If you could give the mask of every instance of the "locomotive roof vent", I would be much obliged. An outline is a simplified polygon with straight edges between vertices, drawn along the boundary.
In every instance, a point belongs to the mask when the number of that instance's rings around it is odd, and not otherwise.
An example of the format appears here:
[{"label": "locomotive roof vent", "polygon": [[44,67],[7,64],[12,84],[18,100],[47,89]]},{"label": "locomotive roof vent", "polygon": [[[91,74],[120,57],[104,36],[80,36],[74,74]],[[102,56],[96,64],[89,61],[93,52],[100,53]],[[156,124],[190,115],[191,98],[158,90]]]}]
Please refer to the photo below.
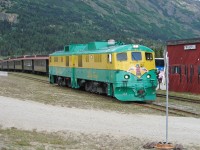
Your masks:
[{"label": "locomotive roof vent", "polygon": [[111,45],[115,45],[115,40],[113,39],[109,39],[108,41],[108,45],[111,46]]},{"label": "locomotive roof vent", "polygon": [[64,51],[69,52],[69,45],[65,45],[67,46],[64,46]]},{"label": "locomotive roof vent", "polygon": [[133,48],[139,48],[139,45],[135,45],[134,43]]}]

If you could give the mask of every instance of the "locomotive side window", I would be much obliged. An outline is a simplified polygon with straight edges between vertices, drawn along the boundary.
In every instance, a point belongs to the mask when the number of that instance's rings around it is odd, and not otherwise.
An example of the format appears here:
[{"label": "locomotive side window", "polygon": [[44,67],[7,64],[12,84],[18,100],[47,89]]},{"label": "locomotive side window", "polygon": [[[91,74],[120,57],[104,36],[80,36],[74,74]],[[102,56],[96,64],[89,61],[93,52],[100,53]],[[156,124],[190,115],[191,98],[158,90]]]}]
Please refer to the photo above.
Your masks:
[{"label": "locomotive side window", "polygon": [[120,61],[126,61],[127,59],[127,53],[118,53],[117,56],[117,60]]},{"label": "locomotive side window", "polygon": [[78,58],[78,67],[82,67],[82,55],[79,55]]},{"label": "locomotive side window", "polygon": [[101,62],[101,55],[94,55],[94,62]]},{"label": "locomotive side window", "polygon": [[86,57],[86,60],[84,61],[89,62],[89,55],[86,55],[85,59]]},{"label": "locomotive side window", "polygon": [[153,60],[153,56],[152,53],[145,53],[146,60]]},{"label": "locomotive side window", "polygon": [[69,56],[66,56],[66,66],[69,66]]},{"label": "locomotive side window", "polygon": [[142,57],[141,52],[132,52],[132,60],[139,61],[137,60],[142,60]]},{"label": "locomotive side window", "polygon": [[54,57],[54,62],[58,62],[58,57]]},{"label": "locomotive side window", "polygon": [[107,57],[107,62],[111,64],[112,62],[112,54],[108,54]]}]

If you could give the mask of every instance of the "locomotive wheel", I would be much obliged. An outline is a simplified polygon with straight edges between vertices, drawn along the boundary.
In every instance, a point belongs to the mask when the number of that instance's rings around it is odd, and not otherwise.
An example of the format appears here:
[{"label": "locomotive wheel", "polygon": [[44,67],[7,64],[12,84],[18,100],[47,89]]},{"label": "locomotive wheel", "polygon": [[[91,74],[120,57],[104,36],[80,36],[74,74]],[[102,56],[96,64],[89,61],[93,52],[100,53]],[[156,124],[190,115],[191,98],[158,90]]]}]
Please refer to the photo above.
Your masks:
[{"label": "locomotive wheel", "polygon": [[67,86],[70,87],[72,87],[71,82],[71,80],[69,79],[65,82],[67,82]]},{"label": "locomotive wheel", "polygon": [[114,85],[112,85],[112,97],[116,97],[114,95],[115,92],[114,89]]},{"label": "locomotive wheel", "polygon": [[85,87],[85,91],[90,92],[92,91],[92,83],[90,82],[86,82]]},{"label": "locomotive wheel", "polygon": [[57,82],[59,86],[62,86],[62,78],[60,77],[58,77],[58,81]]}]

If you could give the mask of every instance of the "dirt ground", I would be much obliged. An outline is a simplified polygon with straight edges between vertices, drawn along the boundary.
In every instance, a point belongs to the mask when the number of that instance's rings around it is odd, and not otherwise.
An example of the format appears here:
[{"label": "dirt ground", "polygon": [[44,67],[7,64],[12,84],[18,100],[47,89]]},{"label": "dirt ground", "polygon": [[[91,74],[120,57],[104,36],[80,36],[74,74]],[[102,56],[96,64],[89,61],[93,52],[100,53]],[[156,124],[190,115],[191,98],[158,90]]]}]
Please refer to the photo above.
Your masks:
[{"label": "dirt ground", "polygon": [[[110,135],[116,137],[134,137],[138,139],[145,140],[150,139],[153,141],[165,141],[165,117],[161,116],[149,115],[139,115],[125,114],[113,112],[108,112],[97,110],[87,109],[69,108],[47,105],[31,101],[24,101],[16,99],[4,97],[0,96],[0,123],[3,128],[9,128],[14,127],[23,130],[36,130],[40,132],[44,131],[49,132],[59,132],[57,131],[68,132],[83,133],[89,135]],[[183,143],[186,145],[195,145],[199,146],[200,136],[200,119],[191,118],[175,117],[170,117],[169,128],[169,138],[171,142],[178,143]]]},{"label": "dirt ground", "polygon": [[[155,142],[165,141],[165,116],[155,112],[141,108],[139,108],[131,104],[124,104],[117,102],[111,98],[106,97],[93,94],[89,94],[75,90],[61,88],[50,85],[46,85],[24,79],[25,80],[12,76],[0,78],[0,149],[18,150],[19,149],[26,150],[43,149],[48,150],[55,149],[59,150],[66,149],[108,149],[143,150],[142,146],[148,142],[157,141]],[[200,150],[200,119],[195,118],[177,117],[169,116],[169,141],[175,144],[183,144],[184,148],[190,150]]]}]

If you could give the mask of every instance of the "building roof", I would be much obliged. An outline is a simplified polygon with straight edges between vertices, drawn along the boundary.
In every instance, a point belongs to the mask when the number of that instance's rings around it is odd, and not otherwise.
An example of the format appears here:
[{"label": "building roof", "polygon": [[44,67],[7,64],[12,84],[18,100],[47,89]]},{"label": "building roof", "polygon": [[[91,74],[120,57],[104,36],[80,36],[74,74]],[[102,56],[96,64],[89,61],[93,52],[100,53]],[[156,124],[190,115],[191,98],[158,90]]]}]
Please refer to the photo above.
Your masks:
[{"label": "building roof", "polygon": [[15,57],[9,58],[1,60],[0,61],[3,62],[12,61],[15,60],[13,61],[24,60],[42,60],[49,59],[49,55],[33,55],[35,56],[23,55],[25,56]]},{"label": "building roof", "polygon": [[188,44],[200,43],[200,38],[194,38],[190,39],[185,39],[175,40],[171,40],[167,41],[167,45],[175,45]]}]

